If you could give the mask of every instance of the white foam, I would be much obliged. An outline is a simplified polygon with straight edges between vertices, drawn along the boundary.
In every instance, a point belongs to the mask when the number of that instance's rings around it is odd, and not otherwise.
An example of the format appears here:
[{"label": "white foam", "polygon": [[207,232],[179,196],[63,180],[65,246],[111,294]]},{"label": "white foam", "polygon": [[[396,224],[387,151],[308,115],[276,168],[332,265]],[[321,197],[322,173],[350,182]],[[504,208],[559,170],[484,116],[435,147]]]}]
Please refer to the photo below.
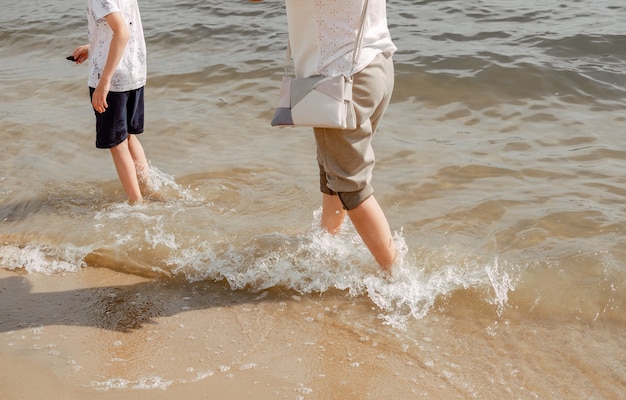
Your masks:
[{"label": "white foam", "polygon": [[456,290],[475,287],[484,288],[487,297],[491,287],[494,297],[485,300],[497,303],[502,309],[506,304],[508,291],[514,290],[514,281],[510,275],[509,267],[495,260],[484,265],[472,255],[463,254],[464,250],[445,247],[432,250],[422,249],[420,258],[410,255],[402,232],[394,233],[394,242],[401,255],[392,276],[382,273],[371,255],[348,220],[338,235],[330,235],[319,227],[319,210],[316,210],[310,230],[300,236],[292,237],[278,233],[258,235],[246,243],[211,244],[206,242],[182,250],[168,259],[168,264],[175,266],[175,273],[184,275],[188,280],[195,281],[205,279],[226,280],[233,290],[251,288],[260,291],[273,287],[282,286],[304,294],[325,292],[331,289],[345,291],[351,296],[368,296],[381,312],[379,316],[385,323],[401,329],[409,319],[422,319],[431,309],[438,298],[449,295]]},{"label": "white foam", "polygon": [[[380,312],[379,316],[385,323],[401,329],[409,319],[422,319],[432,308],[438,298],[447,296],[459,289],[476,288],[484,289],[486,301],[497,305],[501,314],[507,304],[508,295],[514,288],[521,272],[494,257],[493,261],[485,261],[484,255],[476,255],[457,243],[454,247],[435,242],[425,243],[422,249],[408,249],[402,231],[394,233],[393,239],[400,256],[392,276],[383,273],[348,219],[337,235],[330,235],[320,227],[321,209],[314,211],[310,229],[296,236],[277,232],[263,233],[245,232],[248,236],[237,241],[220,237],[215,241],[205,240],[199,241],[185,232],[178,235],[168,223],[178,227],[179,221],[163,214],[163,209],[149,205],[135,206],[120,203],[95,215],[98,242],[87,248],[72,247],[60,248],[35,244],[24,247],[6,245],[0,248],[0,263],[10,269],[22,268],[28,271],[41,273],[74,272],[84,266],[84,257],[94,248],[113,248],[121,253],[133,254],[141,262],[145,257],[162,262],[159,266],[145,265],[146,269],[165,268],[170,275],[181,276],[191,282],[205,280],[226,281],[233,290],[250,289],[261,292],[272,287],[284,287],[303,294],[322,293],[332,290],[344,291],[351,296],[368,296]],[[169,207],[181,207],[182,213],[186,206],[173,204]]]},{"label": "white foam", "polygon": [[63,272],[75,272],[84,266],[84,257],[91,251],[90,247],[79,247],[67,245],[63,248],[58,248],[50,245],[33,243],[23,247],[11,245],[5,245],[0,247],[0,264],[8,270],[12,270],[23,269],[30,273],[34,273],[53,274]]},{"label": "white foam", "polygon": [[128,380],[121,378],[112,378],[106,381],[95,381],[91,383],[91,386],[98,391],[105,391],[127,389],[152,390],[157,389],[164,390],[171,385],[174,381],[161,379],[160,377],[148,377],[135,380]]}]

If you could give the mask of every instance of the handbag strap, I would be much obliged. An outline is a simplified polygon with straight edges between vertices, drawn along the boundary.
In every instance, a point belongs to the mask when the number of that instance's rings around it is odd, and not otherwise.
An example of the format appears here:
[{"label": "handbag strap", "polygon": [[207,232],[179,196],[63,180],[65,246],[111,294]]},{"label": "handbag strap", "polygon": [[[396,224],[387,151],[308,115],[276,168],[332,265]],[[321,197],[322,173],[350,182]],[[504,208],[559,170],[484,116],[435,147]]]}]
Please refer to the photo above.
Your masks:
[{"label": "handbag strap", "polygon": [[[363,8],[361,13],[359,29],[357,33],[357,38],[355,42],[355,46],[353,50],[352,62],[352,66],[350,76],[352,76],[357,63],[361,48],[363,37],[363,30],[365,19],[366,14],[368,6],[368,0],[365,0]],[[288,71],[291,57],[291,52],[290,41],[288,40],[284,65],[284,77],[289,75]]]}]

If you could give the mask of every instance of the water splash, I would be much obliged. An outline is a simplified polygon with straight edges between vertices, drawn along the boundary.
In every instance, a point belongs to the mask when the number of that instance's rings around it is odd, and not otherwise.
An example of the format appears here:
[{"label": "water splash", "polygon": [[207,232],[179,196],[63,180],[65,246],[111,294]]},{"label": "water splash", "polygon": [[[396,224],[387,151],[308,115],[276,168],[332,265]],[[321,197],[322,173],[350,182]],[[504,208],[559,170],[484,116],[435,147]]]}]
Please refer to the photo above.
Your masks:
[{"label": "water splash", "polygon": [[514,289],[514,283],[505,264],[500,264],[497,259],[482,266],[470,256],[456,254],[452,257],[448,253],[458,251],[450,249],[437,249],[431,252],[426,251],[433,259],[443,252],[457,261],[430,269],[428,258],[420,260],[411,256],[402,231],[394,233],[394,242],[401,255],[392,275],[381,272],[375,261],[348,220],[337,235],[330,235],[319,226],[320,209],[314,213],[312,225],[308,231],[294,237],[279,233],[260,234],[243,243],[224,242],[211,244],[205,241],[194,247],[185,248],[168,260],[168,264],[175,266],[174,272],[192,281],[208,279],[227,282],[233,290],[250,290],[261,291],[275,287],[283,287],[303,294],[322,293],[335,289],[346,292],[351,297],[368,296],[380,311],[379,317],[387,324],[402,329],[408,320],[422,318],[430,312],[438,298],[449,296],[458,289],[479,288],[488,294],[493,287],[494,298],[485,301],[498,303],[501,311],[506,304],[508,291]]},{"label": "water splash", "polygon": [[149,192],[148,196],[148,200],[166,201],[169,199],[181,199],[185,201],[200,201],[194,195],[192,191],[178,184],[173,176],[162,171],[150,162],[148,164],[148,172],[149,178],[147,187]]},{"label": "water splash", "polygon": [[[462,247],[456,248],[430,243],[433,248],[408,249],[402,230],[394,233],[393,239],[400,257],[392,275],[383,274],[348,218],[337,235],[330,234],[320,227],[321,209],[314,210],[310,228],[301,234],[291,235],[285,233],[245,231],[234,238],[217,229],[212,241],[204,231],[196,235],[190,235],[182,218],[193,210],[183,200],[157,204],[131,205],[121,203],[97,212],[94,217],[97,240],[88,246],[63,248],[50,245],[5,246],[0,249],[0,261],[12,269],[23,268],[29,272],[43,273],[74,272],[87,265],[110,268],[132,274],[175,278],[193,282],[208,280],[226,282],[232,290],[262,291],[279,287],[305,294],[322,293],[337,289],[353,297],[367,296],[379,310],[379,318],[385,323],[401,330],[410,319],[421,319],[429,313],[438,299],[448,296],[460,289],[479,288],[487,297],[485,301],[497,305],[500,316],[507,304],[509,292],[515,289],[515,281],[520,272],[496,258],[486,263]],[[204,205],[195,210],[209,215],[216,210]]]},{"label": "water splash", "polygon": [[91,251],[91,247],[84,247],[68,246],[61,248],[46,244],[40,244],[32,243],[25,246],[7,245],[0,247],[0,265],[9,270],[13,270],[22,269],[29,273],[39,273],[47,275],[64,272],[76,272],[85,265],[84,260],[85,255]]},{"label": "water splash", "polygon": [[515,281],[509,273],[509,269],[506,262],[502,263],[496,258],[493,263],[485,266],[485,271],[488,277],[494,292],[494,298],[490,302],[498,306],[498,315],[501,317],[508,302],[508,296],[510,292],[515,290]]}]

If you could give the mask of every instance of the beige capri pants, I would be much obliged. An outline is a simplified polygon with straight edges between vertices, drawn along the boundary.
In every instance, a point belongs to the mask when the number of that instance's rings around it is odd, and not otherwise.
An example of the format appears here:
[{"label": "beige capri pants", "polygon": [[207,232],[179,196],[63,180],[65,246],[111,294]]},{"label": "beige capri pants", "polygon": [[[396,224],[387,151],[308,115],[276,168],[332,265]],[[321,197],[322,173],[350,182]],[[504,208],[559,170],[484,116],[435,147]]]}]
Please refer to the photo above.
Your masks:
[{"label": "beige capri pants", "polygon": [[363,70],[354,75],[353,86],[353,100],[356,108],[357,128],[353,130],[344,130],[321,128],[313,128],[317,146],[317,157],[320,173],[320,190],[324,193],[332,195],[337,194],[340,198],[344,208],[348,210],[354,209],[374,193],[371,183],[375,157],[371,142],[379,123],[389,103],[394,88],[394,69],[392,57],[388,54],[381,53]]}]

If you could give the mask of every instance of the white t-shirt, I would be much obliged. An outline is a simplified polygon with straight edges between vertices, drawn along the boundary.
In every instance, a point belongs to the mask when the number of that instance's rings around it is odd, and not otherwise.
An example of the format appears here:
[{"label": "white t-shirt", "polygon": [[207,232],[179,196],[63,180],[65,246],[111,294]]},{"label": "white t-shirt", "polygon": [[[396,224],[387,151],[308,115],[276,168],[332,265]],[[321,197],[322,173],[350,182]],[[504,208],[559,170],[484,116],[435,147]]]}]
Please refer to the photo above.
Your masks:
[{"label": "white t-shirt", "polygon": [[[295,71],[297,77],[307,77],[317,75],[329,76],[350,75],[352,68],[352,56],[365,0],[285,0],[287,14],[290,45]],[[379,53],[386,52],[392,55],[397,49],[391,39],[387,24],[386,7],[386,0],[369,0],[368,7],[363,29],[363,40],[359,58],[353,74],[365,68]]]},{"label": "white t-shirt", "polygon": [[89,68],[88,85],[95,88],[105,67],[113,34],[105,18],[109,14],[119,11],[128,25],[130,37],[122,58],[111,80],[110,91],[117,92],[129,91],[145,86],[147,73],[146,48],[139,8],[136,0],[87,0],[87,9],[89,40]]}]

